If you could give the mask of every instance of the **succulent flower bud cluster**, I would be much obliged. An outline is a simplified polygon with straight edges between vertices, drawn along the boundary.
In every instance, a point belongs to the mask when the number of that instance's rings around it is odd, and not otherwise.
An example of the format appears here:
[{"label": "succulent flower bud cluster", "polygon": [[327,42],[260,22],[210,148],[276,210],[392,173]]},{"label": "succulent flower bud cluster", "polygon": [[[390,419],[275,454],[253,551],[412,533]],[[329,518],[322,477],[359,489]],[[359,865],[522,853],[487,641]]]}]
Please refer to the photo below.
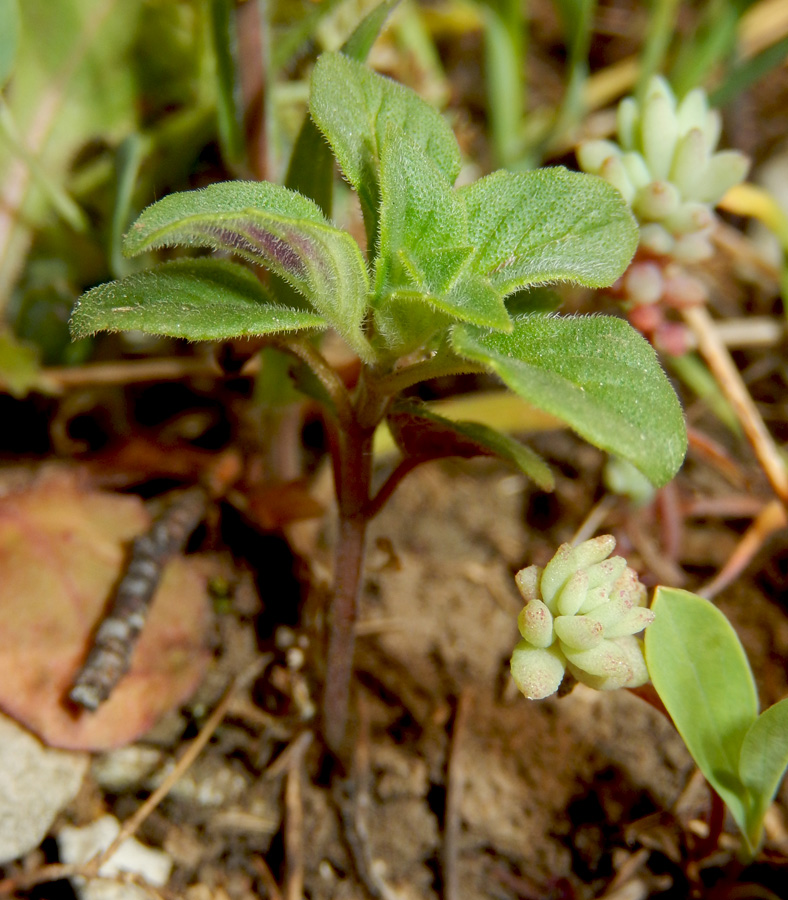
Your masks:
[{"label": "succulent flower bud cluster", "polygon": [[700,88],[690,91],[679,104],[664,77],[656,76],[650,81],[642,105],[630,96],[619,104],[617,119],[618,144],[602,140],[589,141],[579,147],[577,154],[581,169],[604,177],[621,192],[641,224],[641,247],[661,256],[670,256],[679,262],[694,262],[708,257],[713,252],[708,238],[714,221],[713,208],[728,189],[744,179],[750,163],[742,153],[732,150],[714,152],[722,130],[719,111],[710,108],[704,91]]},{"label": "succulent flower bud cluster", "polygon": [[654,615],[646,606],[646,589],[622,557],[610,557],[616,542],[612,536],[605,535],[584,542],[575,547],[564,543],[545,567],[531,566],[520,571],[516,577],[517,586],[526,603],[518,618],[518,626],[522,639],[515,648],[511,660],[512,677],[520,690],[529,699],[541,699],[554,693],[560,685],[567,669],[579,681],[600,691],[639,686],[649,680],[640,641],[634,636],[652,622]]},{"label": "succulent flower bud cluster", "polygon": [[615,186],[631,207],[640,224],[640,244],[634,261],[613,289],[628,311],[630,322],[663,351],[677,356],[687,351],[686,330],[682,324],[669,320],[665,311],[705,302],[709,294],[704,283],[683,266],[706,259],[714,253],[710,239],[715,222],[713,208],[729,188],[745,179],[750,161],[738,150],[716,151],[721,129],[720,112],[709,107],[705,92],[698,87],[678,102],[665,79],[656,75],[650,82],[641,104],[631,96],[620,103],[617,115],[617,141],[594,140],[583,143],[576,152],[581,169],[600,176]]}]

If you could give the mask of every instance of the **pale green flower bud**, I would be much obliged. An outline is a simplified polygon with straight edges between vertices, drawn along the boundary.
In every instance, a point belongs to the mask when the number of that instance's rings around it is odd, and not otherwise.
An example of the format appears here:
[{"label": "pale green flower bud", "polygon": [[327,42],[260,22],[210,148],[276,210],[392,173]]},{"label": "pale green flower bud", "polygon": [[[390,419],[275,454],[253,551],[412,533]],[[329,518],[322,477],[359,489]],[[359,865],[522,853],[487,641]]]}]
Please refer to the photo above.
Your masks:
[{"label": "pale green flower bud", "polygon": [[669,178],[685,198],[689,195],[694,183],[705,169],[709,159],[709,150],[703,133],[700,128],[693,128],[681,137],[678,142],[669,174]]},{"label": "pale green flower bud", "polygon": [[643,248],[648,250],[657,255],[669,255],[671,252],[675,243],[675,239],[662,225],[655,223],[649,223],[642,226],[640,230],[640,243]]},{"label": "pale green flower bud", "polygon": [[714,221],[714,214],[707,205],[697,202],[685,201],[678,209],[668,216],[662,224],[676,238],[686,234],[698,233],[710,229]]},{"label": "pale green flower bud", "polygon": [[569,653],[568,647],[574,650],[590,650],[602,643],[605,635],[604,625],[586,616],[571,616],[558,616],[554,622],[554,629],[564,652]]},{"label": "pale green flower bud", "polygon": [[627,170],[619,156],[610,156],[605,160],[600,169],[598,174],[621,193],[627,203],[631,204],[636,194],[636,190],[628,174]]},{"label": "pale green flower bud", "polygon": [[712,156],[694,187],[687,192],[686,197],[691,200],[697,200],[704,203],[716,204],[730,187],[744,180],[749,170],[749,160],[740,152],[732,150],[717,152]]},{"label": "pale green flower bud", "polygon": [[577,149],[577,155],[581,168],[586,172],[598,175],[604,163],[610,158],[620,158],[621,150],[618,145],[611,141],[605,140],[592,140],[583,142]]},{"label": "pale green flower bud", "polygon": [[[581,168],[603,177],[619,190],[641,223],[641,246],[655,255],[670,256],[681,262],[694,262],[707,257],[713,250],[706,238],[688,241],[680,240],[684,236],[709,229],[714,223],[713,209],[728,189],[746,178],[749,166],[746,156],[736,151],[714,152],[722,131],[719,111],[709,108],[707,97],[701,89],[692,90],[678,105],[667,80],[658,76],[649,83],[642,104],[630,97],[622,101],[617,112],[618,144],[599,140],[586,143],[577,152]],[[628,302],[638,306],[650,302],[657,286],[635,280],[632,285],[624,285]]]},{"label": "pale green flower bud", "polygon": [[531,599],[518,616],[518,628],[523,639],[533,646],[540,648],[547,648],[554,642],[553,623],[553,617],[548,608],[539,598]]},{"label": "pale green flower bud", "polygon": [[651,182],[652,177],[651,173],[642,156],[635,152],[626,153],[620,158],[630,180],[635,188],[640,188]]},{"label": "pale green flower bud", "polygon": [[679,208],[681,201],[680,193],[674,185],[667,181],[653,181],[638,190],[632,202],[632,208],[639,219],[647,221],[661,221],[673,213]]},{"label": "pale green flower bud", "polygon": [[558,690],[566,667],[579,680],[593,687],[606,690],[642,684],[647,678],[641,645],[634,636],[653,621],[653,614],[646,606],[646,590],[622,557],[609,557],[615,548],[615,538],[607,534],[574,546],[563,544],[544,568],[531,566],[517,573],[516,583],[527,604],[518,617],[518,626],[522,639],[516,647],[511,660],[512,675],[520,690],[529,698],[540,699]]},{"label": "pale green flower bud", "polygon": [[655,180],[665,179],[669,173],[678,137],[678,125],[673,106],[668,97],[661,93],[650,96],[646,102],[641,118],[641,132],[642,154]]},{"label": "pale green flower bud", "polygon": [[511,674],[519,690],[530,699],[542,699],[556,692],[564,677],[566,662],[560,650],[555,646],[545,649],[530,646],[526,641],[522,639],[514,649],[511,660]]},{"label": "pale green flower bud", "polygon": [[712,257],[715,252],[707,234],[703,232],[684,234],[676,240],[672,255],[678,262],[689,263],[696,263]]},{"label": "pale green flower bud", "polygon": [[687,94],[677,107],[676,114],[680,133],[685,136],[691,129],[704,129],[709,111],[707,97],[702,88],[695,88]]},{"label": "pale green flower bud", "polygon": [[[568,661],[567,668],[581,683],[598,690],[614,690],[623,687],[636,687],[648,681],[648,673],[640,642],[635,638],[631,636],[604,641],[604,653],[599,653],[598,648],[587,652],[585,658],[579,652],[574,658],[581,658],[584,664],[579,666],[575,660]],[[591,672],[588,667],[594,668],[598,671]]]},{"label": "pale green flower bud", "polygon": [[557,612],[562,616],[573,616],[583,605],[587,597],[589,583],[588,572],[584,569],[580,569],[572,574],[558,593],[556,602]]},{"label": "pale green flower bud", "polygon": [[637,103],[633,97],[626,97],[619,105],[617,111],[617,132],[620,145],[626,151],[630,151],[635,150],[636,132],[639,116],[639,108]]}]

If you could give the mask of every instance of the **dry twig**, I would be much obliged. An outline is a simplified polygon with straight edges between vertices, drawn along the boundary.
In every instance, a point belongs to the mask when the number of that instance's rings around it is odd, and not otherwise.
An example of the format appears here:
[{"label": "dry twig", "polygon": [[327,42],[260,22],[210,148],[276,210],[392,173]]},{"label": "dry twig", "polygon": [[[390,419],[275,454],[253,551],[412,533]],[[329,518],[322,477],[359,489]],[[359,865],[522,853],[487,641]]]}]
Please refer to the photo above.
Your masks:
[{"label": "dry twig", "polygon": [[783,503],[788,502],[788,472],[779,451],[765,425],[726,347],[719,338],[715,324],[704,306],[691,306],[683,310],[684,319],[697,338],[700,351],[718,382],[725,396],[731,404],[754,451],[775,492]]},{"label": "dry twig", "polygon": [[468,719],[473,696],[471,690],[467,688],[462,690],[458,698],[447,768],[447,783],[442,862],[444,890],[443,895],[444,900],[459,900],[464,895],[460,885],[457,866],[458,852],[458,840],[460,829],[460,811],[464,780],[462,746],[467,730]]},{"label": "dry twig", "polygon": [[784,507],[779,501],[773,500],[762,509],[742,537],[727,563],[713,579],[697,591],[699,595],[711,599],[739,576],[772,533],[788,526],[788,518]]}]

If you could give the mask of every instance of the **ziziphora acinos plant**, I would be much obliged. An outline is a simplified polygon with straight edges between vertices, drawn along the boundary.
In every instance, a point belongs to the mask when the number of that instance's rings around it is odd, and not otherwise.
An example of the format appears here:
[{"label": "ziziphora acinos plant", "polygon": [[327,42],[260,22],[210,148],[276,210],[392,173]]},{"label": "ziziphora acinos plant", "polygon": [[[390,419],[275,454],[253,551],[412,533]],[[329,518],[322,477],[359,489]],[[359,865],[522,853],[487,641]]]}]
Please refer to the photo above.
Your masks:
[{"label": "ziziphora acinos plant", "polygon": [[[650,346],[623,320],[606,317],[561,317],[545,310],[543,299],[526,293],[532,285],[568,280],[595,288],[611,284],[627,267],[638,241],[634,220],[619,194],[602,179],[555,168],[521,175],[500,171],[458,189],[453,186],[460,169],[460,153],[453,134],[439,114],[410,91],[339,52],[319,58],[312,77],[308,120],[295,149],[290,181],[323,198],[324,209],[299,192],[269,183],[232,182],[166,197],[145,210],[124,239],[129,256],[173,245],[217,250],[262,267],[279,277],[266,288],[250,269],[229,259],[209,257],[175,260],[87,292],[74,310],[71,327],[77,336],[104,330],[131,329],[201,340],[263,334],[301,368],[297,384],[322,402],[333,464],[338,514],[334,591],[329,610],[323,725],[327,744],[341,757],[345,739],[356,612],[363,567],[366,526],[401,478],[417,464],[439,457],[493,455],[511,462],[547,490],[553,485],[549,468],[533,451],[506,435],[479,424],[451,422],[402,395],[419,382],[450,373],[491,371],[523,399],[563,420],[589,441],[632,462],[657,485],[669,481],[682,462],[687,443],[681,410]],[[325,170],[329,149],[360,199],[367,235],[367,253],[326,215],[330,190],[306,177]],[[361,359],[358,384],[350,391],[319,351],[318,333],[333,327]],[[373,434],[386,421],[403,456],[376,494],[371,487]],[[347,51],[363,57],[369,43],[350,40]]]},{"label": "ziziphora acinos plant", "polygon": [[719,111],[710,108],[704,90],[694,88],[679,103],[665,79],[656,75],[650,82],[641,103],[629,96],[620,103],[617,114],[617,141],[594,140],[583,143],[576,152],[582,170],[599,175],[617,188],[631,207],[641,227],[637,257],[616,288],[629,311],[630,321],[664,349],[683,353],[682,329],[665,320],[663,307],[680,306],[707,300],[705,284],[686,270],[685,265],[706,260],[714,253],[710,238],[716,221],[714,208],[728,189],[745,178],[750,164],[744,154],[734,150],[715,151],[722,131]]},{"label": "ziziphora acinos plant", "polygon": [[516,573],[516,583],[526,603],[518,618],[518,626],[522,639],[515,648],[511,660],[511,674],[520,691],[529,699],[541,699],[557,692],[567,669],[579,681],[600,690],[639,686],[649,680],[642,647],[635,635],[651,623],[654,614],[646,607],[646,589],[622,556],[609,557],[617,544],[611,534],[584,541],[576,547],[564,543],[545,567],[531,566]]}]

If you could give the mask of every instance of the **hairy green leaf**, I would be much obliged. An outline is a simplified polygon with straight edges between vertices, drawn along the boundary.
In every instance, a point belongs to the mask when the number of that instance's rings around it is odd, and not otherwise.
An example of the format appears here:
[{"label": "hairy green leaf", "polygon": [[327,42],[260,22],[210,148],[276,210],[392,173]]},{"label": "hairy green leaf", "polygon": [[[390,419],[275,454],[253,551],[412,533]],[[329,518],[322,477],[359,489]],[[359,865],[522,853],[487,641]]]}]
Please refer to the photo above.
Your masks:
[{"label": "hairy green leaf", "polygon": [[611,285],[626,268],[637,246],[638,234],[634,218],[620,194],[601,178],[553,168],[521,174],[499,171],[459,190],[466,203],[471,244],[476,248],[474,270],[489,278],[494,288],[505,294],[530,285],[569,280],[591,287],[601,287]]},{"label": "hairy green leaf", "polygon": [[467,264],[474,250],[468,246],[468,230],[463,203],[443,174],[410,138],[392,126],[388,130],[381,161],[380,243],[376,276],[376,299],[373,303],[378,309],[395,298],[416,302],[421,299],[455,319],[507,331],[511,329],[511,323],[502,298],[487,281],[470,271]]},{"label": "hairy green leaf", "polygon": [[228,251],[268,268],[302,294],[363,358],[369,359],[371,352],[360,328],[366,312],[369,281],[361,252],[351,236],[329,224],[315,203],[288,189],[266,182],[228,182],[214,185],[202,190],[172,194],[146,209],[126,236],[124,248],[129,256],[154,248],[174,245],[199,246]]},{"label": "hairy green leaf", "polygon": [[753,849],[758,847],[761,842],[764,818],[774,798],[788,767],[788,697],[762,712],[746,733],[742,744],[738,770],[740,779],[750,792],[751,804],[748,812],[745,832]]},{"label": "hairy green leaf", "polygon": [[410,90],[339,53],[321,55],[314,69],[310,99],[310,114],[329,142],[345,176],[358,193],[364,215],[369,247],[376,246],[379,197],[379,172],[381,151],[389,126],[407,127],[408,136],[433,162],[451,185],[457,176],[460,166],[459,149],[450,128],[436,111]]},{"label": "hairy green leaf", "polygon": [[342,52],[348,57],[362,63],[367,57],[375,41],[381,32],[389,16],[401,0],[383,0],[366,15],[348,38],[342,48]]},{"label": "hairy green leaf", "polygon": [[534,406],[560,418],[590,442],[631,462],[656,485],[667,483],[680,467],[686,450],[686,434],[680,405],[649,344],[623,320],[611,317],[561,317],[534,313],[516,318],[512,335],[487,332],[472,326],[454,326],[451,339],[456,353],[481,364],[498,374],[507,386]]},{"label": "hairy green leaf", "polygon": [[153,269],[93,288],[80,299],[72,313],[71,328],[73,337],[83,337],[102,331],[141,330],[145,332],[195,340],[214,340],[243,336],[262,335],[313,328],[326,329],[328,325],[321,317],[309,311],[288,309],[272,303],[267,293],[252,272],[237,264],[217,259],[195,259],[170,262]]},{"label": "hairy green leaf", "polygon": [[479,456],[495,456],[514,466],[533,480],[544,490],[553,490],[554,480],[548,465],[533,450],[505,434],[481,423],[450,420],[416,403],[405,401],[395,405],[387,417],[390,430],[401,450],[408,456],[434,458],[453,456],[464,458],[471,458]]},{"label": "hairy green leaf", "polygon": [[[445,290],[454,280],[468,257],[468,231],[463,203],[439,168],[410,137],[394,126],[389,126],[381,152],[380,173],[380,242],[376,286],[377,291],[382,292],[390,285],[420,287],[429,290]],[[404,252],[412,262],[416,270],[410,274],[400,271],[397,265],[397,255]],[[432,265],[433,271],[428,272],[424,264],[425,257],[431,256],[435,260],[436,253],[443,253],[443,265]],[[416,277],[421,282],[416,285],[408,275]],[[457,248],[463,248],[458,255]]]},{"label": "hairy green leaf", "polygon": [[645,632],[645,653],[647,665],[653,684],[696,763],[710,783],[726,803],[739,826],[745,834],[748,802],[747,792],[739,777],[739,763],[745,737],[757,718],[758,702],[752,673],[741,643],[727,619],[711,602],[687,591],[659,586],[656,590],[652,607],[656,618]]}]

